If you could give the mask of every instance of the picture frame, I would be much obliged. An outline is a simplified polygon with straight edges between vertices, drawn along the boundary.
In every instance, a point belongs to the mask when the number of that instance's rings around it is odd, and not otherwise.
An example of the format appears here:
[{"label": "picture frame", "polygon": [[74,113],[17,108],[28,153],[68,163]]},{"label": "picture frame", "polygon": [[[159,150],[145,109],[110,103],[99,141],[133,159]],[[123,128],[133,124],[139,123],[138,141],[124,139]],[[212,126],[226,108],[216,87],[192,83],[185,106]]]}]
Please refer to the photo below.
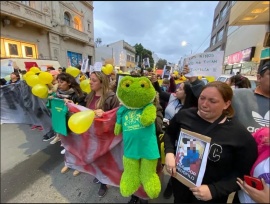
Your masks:
[{"label": "picture frame", "polygon": [[[176,174],[173,176],[177,179],[182,183],[188,187],[200,186],[202,182],[206,167],[208,155],[210,147],[211,138],[191,131],[186,130],[182,128],[180,132],[179,138],[177,144],[177,149],[175,154],[176,160]],[[165,168],[164,172],[168,174]]]}]

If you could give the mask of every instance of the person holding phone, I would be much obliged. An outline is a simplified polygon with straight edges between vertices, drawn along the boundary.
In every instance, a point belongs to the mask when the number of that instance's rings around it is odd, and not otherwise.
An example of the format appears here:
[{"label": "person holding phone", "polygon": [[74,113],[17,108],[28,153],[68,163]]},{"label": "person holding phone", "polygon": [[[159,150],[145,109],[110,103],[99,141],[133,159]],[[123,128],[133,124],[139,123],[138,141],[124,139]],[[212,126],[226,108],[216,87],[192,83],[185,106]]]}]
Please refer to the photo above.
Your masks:
[{"label": "person holding phone", "polygon": [[251,176],[245,176],[244,181],[237,177],[237,183],[242,190],[238,191],[238,196],[241,203],[270,203],[270,174],[269,167],[270,163],[269,134],[269,127],[265,127],[257,130],[253,135],[258,147],[258,157],[253,166],[250,173]]}]

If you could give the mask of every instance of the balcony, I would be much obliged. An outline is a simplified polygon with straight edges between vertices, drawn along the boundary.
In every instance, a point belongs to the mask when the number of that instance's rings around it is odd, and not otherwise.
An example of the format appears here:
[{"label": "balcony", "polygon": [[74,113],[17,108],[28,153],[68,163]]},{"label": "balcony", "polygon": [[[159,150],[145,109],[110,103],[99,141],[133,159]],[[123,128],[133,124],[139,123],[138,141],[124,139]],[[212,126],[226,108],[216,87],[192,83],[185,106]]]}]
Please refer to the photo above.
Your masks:
[{"label": "balcony", "polygon": [[19,3],[15,1],[1,1],[1,5],[0,3],[1,9],[1,18],[3,15],[7,15],[12,20],[22,21],[23,22],[33,24],[39,27],[45,28],[49,29],[52,28],[50,18],[50,16],[37,10],[25,5]]},{"label": "balcony", "polygon": [[64,40],[66,40],[70,38],[82,42],[86,44],[90,44],[89,42],[89,38],[87,34],[71,27],[64,25],[62,27],[62,34],[64,38]]}]

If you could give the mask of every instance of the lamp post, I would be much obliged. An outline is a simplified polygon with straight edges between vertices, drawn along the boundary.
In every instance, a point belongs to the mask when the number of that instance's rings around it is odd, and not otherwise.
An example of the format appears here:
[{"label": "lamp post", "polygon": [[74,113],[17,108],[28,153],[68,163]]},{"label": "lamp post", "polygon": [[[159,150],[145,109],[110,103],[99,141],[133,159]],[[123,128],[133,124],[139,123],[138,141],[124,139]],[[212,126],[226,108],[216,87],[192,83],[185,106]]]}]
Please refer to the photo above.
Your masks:
[{"label": "lamp post", "polygon": [[185,41],[182,41],[181,44],[181,46],[185,46],[190,45],[191,47],[191,55],[192,53],[192,44]]}]

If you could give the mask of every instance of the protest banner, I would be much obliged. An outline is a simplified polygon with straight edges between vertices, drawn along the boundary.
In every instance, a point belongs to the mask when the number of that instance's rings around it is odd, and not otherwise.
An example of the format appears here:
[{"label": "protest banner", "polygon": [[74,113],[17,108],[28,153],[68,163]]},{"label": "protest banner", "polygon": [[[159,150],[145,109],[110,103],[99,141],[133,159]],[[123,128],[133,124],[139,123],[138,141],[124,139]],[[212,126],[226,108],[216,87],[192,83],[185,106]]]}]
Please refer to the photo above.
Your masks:
[{"label": "protest banner", "polygon": [[[102,118],[96,118],[89,129],[85,133],[79,134],[75,134],[69,130],[67,136],[61,136],[61,142],[66,151],[65,154],[65,162],[68,167],[91,175],[99,179],[102,183],[114,186],[119,187],[120,182],[123,171],[123,142],[122,135],[116,136],[114,134],[114,125],[116,121],[116,113],[118,108],[113,109],[113,110],[105,112]],[[46,100],[38,98],[31,93],[31,88],[23,81],[19,83],[1,87],[1,123],[33,124],[40,125],[44,128],[44,132],[47,133],[52,127],[52,122],[49,111],[46,106]],[[75,113],[81,111],[90,110],[87,108],[76,104],[68,103],[67,105],[70,113]],[[134,194],[139,197],[145,199],[149,199],[142,186]],[[36,140],[40,140],[38,136]]]},{"label": "protest banner", "polygon": [[184,76],[192,77],[190,76],[213,76],[217,79],[222,73],[222,67],[223,63],[224,51],[215,51],[213,52],[209,52],[201,53],[194,55],[192,55],[184,59],[183,64],[188,66],[190,70],[190,72]]},{"label": "protest banner", "polygon": [[[176,178],[182,183],[187,186],[190,187],[200,186],[202,182],[206,167],[208,154],[210,146],[211,138],[200,134],[183,129],[181,130],[178,141],[177,148],[175,156],[176,156],[176,174],[173,176]],[[166,170],[163,171],[166,172]]]}]

